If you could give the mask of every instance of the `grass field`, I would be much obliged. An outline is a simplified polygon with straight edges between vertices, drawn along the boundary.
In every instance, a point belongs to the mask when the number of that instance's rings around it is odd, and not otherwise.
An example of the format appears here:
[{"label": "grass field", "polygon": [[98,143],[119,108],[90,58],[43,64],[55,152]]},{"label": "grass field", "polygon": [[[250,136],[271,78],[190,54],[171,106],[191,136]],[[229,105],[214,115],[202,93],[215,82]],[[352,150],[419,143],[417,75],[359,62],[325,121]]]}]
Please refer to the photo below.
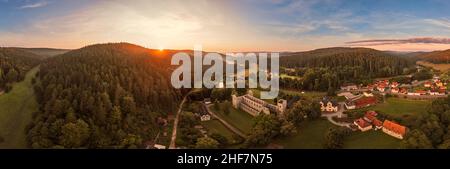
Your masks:
[{"label": "grass field", "polygon": [[299,91],[294,90],[282,89],[280,91],[286,94],[295,95],[306,97],[314,99],[317,98],[321,98],[325,96],[327,94],[324,92],[308,91],[306,91],[303,93]]},{"label": "grass field", "polygon": [[429,67],[434,69],[437,70],[444,72],[450,69],[450,64],[436,64],[428,62],[422,61],[418,61],[417,64],[425,67]]},{"label": "grass field", "polygon": [[221,123],[217,120],[209,120],[211,121],[206,121],[202,122],[202,124],[207,130],[208,128],[208,134],[216,133],[220,134],[224,136],[229,140],[233,140],[233,135],[235,134],[228,129]]},{"label": "grass field", "polygon": [[275,140],[274,143],[277,144],[281,145],[285,148],[302,149],[322,149],[323,147],[324,134],[328,129],[329,127],[333,126],[331,123],[326,120],[322,119],[321,120],[317,120],[308,122],[306,122],[297,128],[298,133],[296,135],[288,137]]},{"label": "grass field", "polygon": [[[213,107],[215,106],[211,106],[212,110],[229,123],[238,129],[245,133],[250,133],[251,129],[253,125],[253,116],[252,116],[245,112],[241,110],[238,110],[232,107],[230,107],[230,112],[229,114],[225,114],[222,110],[218,110]],[[223,107],[223,104],[225,103],[220,103],[220,107]]]},{"label": "grass field", "polygon": [[[260,96],[261,90],[259,89],[251,89],[253,93],[253,96],[257,98],[262,98]],[[272,99],[261,99],[265,101],[266,101],[266,102],[271,104],[275,104],[274,100]]]},{"label": "grass field", "polygon": [[385,114],[391,115],[399,117],[406,115],[416,115],[427,111],[427,107],[431,104],[431,101],[415,100],[411,100],[399,98],[388,98],[385,103],[381,103],[368,109],[373,110],[381,112]]},{"label": "grass field", "polygon": [[0,143],[0,148],[26,148],[25,133],[25,129],[26,125],[30,122],[32,117],[32,113],[38,109],[38,103],[36,102],[31,80],[38,71],[38,66],[28,72],[26,76],[24,81],[17,83],[13,85],[13,89],[8,93],[0,96],[0,136],[4,137],[4,142]]},{"label": "grass field", "polygon": [[355,131],[357,132],[352,132],[351,136],[346,137],[344,144],[344,148],[347,149],[394,149],[399,148],[399,146],[401,142],[401,140],[397,139],[386,134],[379,130],[377,131],[371,130],[366,132]]}]

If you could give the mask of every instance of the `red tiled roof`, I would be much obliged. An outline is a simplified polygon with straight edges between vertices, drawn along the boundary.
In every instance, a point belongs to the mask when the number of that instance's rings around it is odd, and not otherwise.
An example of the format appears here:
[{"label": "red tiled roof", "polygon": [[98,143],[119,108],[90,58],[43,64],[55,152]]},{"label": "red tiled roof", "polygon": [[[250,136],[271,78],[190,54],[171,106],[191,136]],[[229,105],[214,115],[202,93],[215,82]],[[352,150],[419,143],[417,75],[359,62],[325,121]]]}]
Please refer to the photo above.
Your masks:
[{"label": "red tiled roof", "polygon": [[374,97],[364,97],[355,101],[355,105],[358,107],[360,107],[368,105],[375,104],[377,101],[378,100]]},{"label": "red tiled roof", "polygon": [[382,122],[376,118],[375,118],[372,123],[376,126],[378,126],[376,127],[382,126]]},{"label": "red tiled roof", "polygon": [[426,91],[422,90],[416,90],[416,93],[424,94],[428,93]]},{"label": "red tiled roof", "polygon": [[393,122],[388,120],[385,120],[383,124],[383,127],[386,129],[401,135],[404,135],[406,132],[406,127]]},{"label": "red tiled roof", "polygon": [[373,121],[376,119],[377,113],[374,111],[369,111],[365,113],[365,116],[368,120]]},{"label": "red tiled roof", "polygon": [[358,119],[355,121],[357,125],[361,127],[362,128],[368,127],[370,124],[361,118],[359,119]]}]

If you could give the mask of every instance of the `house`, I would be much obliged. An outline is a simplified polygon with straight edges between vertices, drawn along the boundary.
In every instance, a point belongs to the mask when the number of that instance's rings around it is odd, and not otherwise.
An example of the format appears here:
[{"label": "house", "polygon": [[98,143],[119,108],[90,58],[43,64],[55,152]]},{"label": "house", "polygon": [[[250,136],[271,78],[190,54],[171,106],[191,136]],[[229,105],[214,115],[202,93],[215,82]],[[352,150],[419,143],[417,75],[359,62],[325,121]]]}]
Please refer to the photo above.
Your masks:
[{"label": "house", "polygon": [[166,146],[158,144],[154,144],[153,148],[154,147],[156,149],[166,149]]},{"label": "house", "polygon": [[371,129],[372,129],[372,125],[368,122],[361,118],[356,120],[355,119],[354,124],[358,126],[358,129],[362,131],[363,132],[367,131]]},{"label": "house", "polygon": [[391,93],[399,93],[399,88],[391,88]]},{"label": "house", "polygon": [[321,102],[320,100],[321,110],[323,112],[336,112],[338,111],[338,107],[339,107],[336,101],[334,100],[332,100],[326,97],[325,96],[322,100]]},{"label": "house", "polygon": [[386,88],[387,84],[386,86],[383,82],[383,84],[378,84],[377,86],[377,90],[381,92],[384,92]]},{"label": "house", "polygon": [[415,94],[416,93],[418,93],[420,95],[426,95],[427,93],[427,91],[421,90],[416,90]]},{"label": "house", "polygon": [[397,82],[392,82],[390,86],[392,88],[397,88],[400,84]]},{"label": "house", "polygon": [[429,81],[428,81],[424,83],[424,87],[427,87],[428,88],[432,86],[432,83]]},{"label": "house", "polygon": [[211,116],[208,114],[204,114],[206,115],[201,115],[200,118],[201,121],[207,121],[211,120]]},{"label": "house", "polygon": [[383,123],[383,127],[382,131],[387,134],[399,139],[403,139],[403,138],[406,133],[406,127],[398,124],[394,122],[387,120],[386,119]]},{"label": "house", "polygon": [[378,130],[383,128],[383,124],[380,120],[376,119],[373,119],[375,120],[371,123],[375,126],[375,130]]},{"label": "house", "polygon": [[348,84],[345,84],[341,86],[341,90],[346,91],[357,90],[358,89],[357,85],[350,83],[346,83]]},{"label": "house", "polygon": [[207,121],[211,120],[211,117],[206,106],[206,104],[203,104],[201,107],[201,111],[199,115],[200,116],[200,120],[203,121]]}]

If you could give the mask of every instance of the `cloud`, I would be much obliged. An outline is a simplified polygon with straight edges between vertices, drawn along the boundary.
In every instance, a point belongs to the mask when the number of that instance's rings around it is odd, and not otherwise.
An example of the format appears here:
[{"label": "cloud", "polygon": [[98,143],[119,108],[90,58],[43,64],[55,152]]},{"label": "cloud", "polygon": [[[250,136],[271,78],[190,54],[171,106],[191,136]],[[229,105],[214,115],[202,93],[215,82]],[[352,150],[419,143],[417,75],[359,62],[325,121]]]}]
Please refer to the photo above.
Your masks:
[{"label": "cloud", "polygon": [[26,4],[19,7],[19,9],[26,9],[35,8],[44,7],[48,5],[48,2],[46,1],[38,1],[40,2],[30,3]]},{"label": "cloud", "polygon": [[450,30],[450,20],[448,19],[425,19],[425,23],[426,22],[430,24],[432,24],[436,26],[440,26],[442,27],[449,28]]},{"label": "cloud", "polygon": [[347,45],[352,46],[374,46],[385,45],[404,44],[450,44],[450,38],[441,38],[425,37],[421,37],[423,38],[419,38],[399,39],[376,39],[368,40],[356,41],[346,42]]}]

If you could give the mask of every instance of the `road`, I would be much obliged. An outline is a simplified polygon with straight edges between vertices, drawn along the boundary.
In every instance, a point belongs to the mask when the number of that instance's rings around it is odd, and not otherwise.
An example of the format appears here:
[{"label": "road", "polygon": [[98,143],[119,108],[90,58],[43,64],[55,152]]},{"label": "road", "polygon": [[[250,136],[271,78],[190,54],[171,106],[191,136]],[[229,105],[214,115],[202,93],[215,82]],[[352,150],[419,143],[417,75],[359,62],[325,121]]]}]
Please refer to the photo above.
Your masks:
[{"label": "road", "polygon": [[243,133],[238,129],[231,125],[225,120],[224,120],[219,116],[213,112],[209,109],[211,105],[207,106],[208,105],[203,105],[207,107],[206,108],[209,114],[214,118],[219,120],[225,127],[229,129],[236,134],[243,138],[246,138],[246,134]]},{"label": "road", "polygon": [[179,117],[182,111],[183,105],[185,102],[187,98],[192,91],[190,91],[190,92],[186,94],[183,98],[182,102],[180,104],[174,120],[174,123],[172,132],[171,141],[169,147],[169,149],[175,149],[176,147],[176,143],[175,145],[177,134],[177,128],[179,120]]},{"label": "road", "polygon": [[344,102],[339,102],[341,103],[337,103],[339,104],[339,108],[337,112],[333,113],[330,113],[322,114],[322,117],[326,117],[328,121],[330,121],[332,124],[343,127],[350,127],[350,123],[341,122],[337,122],[333,120],[333,117],[344,117],[347,115],[343,114],[345,110],[344,106]]}]

